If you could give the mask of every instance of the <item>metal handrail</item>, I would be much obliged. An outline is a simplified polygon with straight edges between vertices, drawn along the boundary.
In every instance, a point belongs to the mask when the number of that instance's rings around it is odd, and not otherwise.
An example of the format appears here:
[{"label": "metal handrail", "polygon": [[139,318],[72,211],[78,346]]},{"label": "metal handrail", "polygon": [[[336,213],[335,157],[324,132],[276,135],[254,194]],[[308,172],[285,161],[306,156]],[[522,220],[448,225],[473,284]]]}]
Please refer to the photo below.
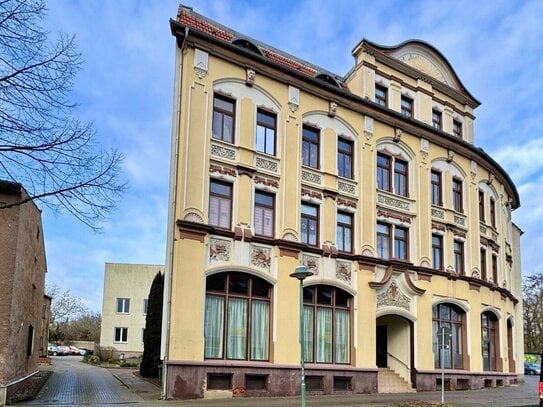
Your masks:
[{"label": "metal handrail", "polygon": [[394,355],[387,351],[387,355],[392,357],[393,358],[401,364],[406,367],[409,372],[411,369],[407,364]]}]

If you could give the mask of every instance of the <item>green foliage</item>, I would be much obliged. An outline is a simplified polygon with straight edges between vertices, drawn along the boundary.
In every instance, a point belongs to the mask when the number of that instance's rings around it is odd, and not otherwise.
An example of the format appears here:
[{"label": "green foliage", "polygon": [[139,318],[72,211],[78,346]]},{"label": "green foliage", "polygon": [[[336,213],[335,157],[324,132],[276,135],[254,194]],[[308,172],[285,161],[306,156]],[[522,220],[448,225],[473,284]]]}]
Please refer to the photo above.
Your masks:
[{"label": "green foliage", "polygon": [[139,359],[124,359],[119,361],[119,365],[120,367],[124,367],[131,368],[138,367],[140,363]]},{"label": "green foliage", "polygon": [[87,355],[83,357],[83,362],[95,365],[100,365],[101,362],[99,357],[95,355]]},{"label": "green foliage", "polygon": [[164,275],[159,272],[155,277],[152,283],[148,299],[148,308],[146,318],[146,322],[144,338],[144,349],[142,361],[140,365],[140,372],[141,376],[155,378],[159,376],[160,353],[162,322],[162,312],[164,284]]}]

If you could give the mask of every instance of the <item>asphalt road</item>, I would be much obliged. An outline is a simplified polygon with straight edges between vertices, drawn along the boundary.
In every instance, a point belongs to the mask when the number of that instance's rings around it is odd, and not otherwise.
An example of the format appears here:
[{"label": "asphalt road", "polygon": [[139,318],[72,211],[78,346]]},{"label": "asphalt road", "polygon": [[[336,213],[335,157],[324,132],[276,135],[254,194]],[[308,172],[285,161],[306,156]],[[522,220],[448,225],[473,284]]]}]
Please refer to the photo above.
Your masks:
[{"label": "asphalt road", "polygon": [[[210,400],[158,401],[159,389],[133,375],[131,370],[121,369],[106,369],[82,363],[80,357],[53,357],[54,372],[35,400],[17,404],[33,406],[82,406],[93,407],[122,406],[171,407],[182,406],[215,407],[253,406],[264,407],[300,407],[300,397],[252,398],[243,398]],[[529,406],[538,407],[538,376],[526,376],[524,383],[512,386],[469,391],[445,392],[445,406],[464,407],[498,407]],[[405,394],[377,394],[365,395],[355,394],[323,396],[308,396],[307,407],[331,407],[335,406],[350,407],[369,406],[373,407],[398,406],[407,403],[428,402],[441,403],[441,392],[421,392]]]}]

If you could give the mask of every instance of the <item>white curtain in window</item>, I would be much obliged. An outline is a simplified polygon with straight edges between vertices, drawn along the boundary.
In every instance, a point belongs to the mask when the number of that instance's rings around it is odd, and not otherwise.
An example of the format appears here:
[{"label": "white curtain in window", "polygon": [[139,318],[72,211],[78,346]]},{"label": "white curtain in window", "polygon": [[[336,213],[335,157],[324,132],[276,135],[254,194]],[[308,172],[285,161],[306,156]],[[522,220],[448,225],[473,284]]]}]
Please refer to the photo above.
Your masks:
[{"label": "white curtain in window", "polygon": [[349,311],[345,310],[336,310],[335,315],[335,363],[349,363],[350,343],[350,329],[349,331],[350,324]]},{"label": "white curtain in window", "polygon": [[304,337],[304,362],[313,362],[313,324],[314,320],[313,313],[313,308],[305,306],[303,310]]},{"label": "white curtain in window", "polygon": [[228,316],[227,339],[227,359],[245,359],[247,354],[246,350],[247,344],[247,299],[229,298],[228,305]]},{"label": "white curtain in window", "polygon": [[325,308],[317,308],[316,324],[317,326],[316,361],[323,363],[332,363],[332,310]]},{"label": "white curtain in window", "polygon": [[269,303],[261,301],[252,301],[251,328],[251,343],[250,347],[251,351],[251,360],[268,360],[269,322]]},{"label": "white curtain in window", "polygon": [[204,332],[205,343],[204,358],[223,358],[223,338],[224,316],[224,298],[216,296],[206,296]]}]

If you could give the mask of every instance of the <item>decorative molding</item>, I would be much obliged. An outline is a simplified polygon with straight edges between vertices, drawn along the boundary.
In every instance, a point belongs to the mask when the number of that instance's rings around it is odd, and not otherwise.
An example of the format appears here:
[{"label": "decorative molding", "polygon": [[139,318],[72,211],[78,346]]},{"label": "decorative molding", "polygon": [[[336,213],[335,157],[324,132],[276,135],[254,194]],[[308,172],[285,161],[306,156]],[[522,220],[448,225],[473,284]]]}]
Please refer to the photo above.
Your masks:
[{"label": "decorative molding", "polygon": [[473,269],[473,270],[471,274],[472,279],[473,278],[480,279],[481,277],[479,271],[477,269]]},{"label": "decorative molding", "polygon": [[364,133],[367,139],[368,140],[369,140],[373,137],[374,131],[374,118],[369,116],[364,116]]},{"label": "decorative molding", "polygon": [[425,159],[428,157],[429,153],[429,142],[427,139],[421,138],[420,142],[421,142],[420,148],[421,156]]},{"label": "decorative molding", "polygon": [[454,215],[454,220],[455,224],[462,225],[460,226],[465,226],[466,220],[465,218],[457,215]]},{"label": "decorative molding", "polygon": [[300,100],[300,92],[298,88],[289,85],[288,92],[289,96],[289,100],[288,102],[291,112],[296,112],[299,106]]},{"label": "decorative molding", "polygon": [[301,191],[301,195],[304,196],[311,198],[309,199],[314,199],[322,201],[323,197],[321,193],[304,188],[302,188]]},{"label": "decorative molding", "polygon": [[200,214],[193,212],[189,212],[184,216],[183,220],[197,223],[204,224],[204,221]]},{"label": "decorative molding", "polygon": [[336,102],[332,101],[329,102],[329,107],[328,116],[332,118],[336,117],[338,105]]},{"label": "decorative molding", "polygon": [[293,242],[297,242],[299,241],[295,233],[291,232],[285,232],[282,237],[283,240]]},{"label": "decorative molding", "polygon": [[398,142],[402,139],[401,138],[403,132],[401,128],[395,128],[394,130],[394,134],[393,141],[397,143]]},{"label": "decorative molding", "polygon": [[487,227],[482,225],[480,225],[480,232],[482,235],[486,235],[487,231]]},{"label": "decorative molding", "polygon": [[232,245],[230,241],[211,237],[209,240],[209,259],[210,263],[219,262],[227,262],[230,260],[231,250]]},{"label": "decorative molding", "polygon": [[315,174],[311,172],[303,170],[302,171],[302,180],[305,181],[313,183],[318,184],[320,185],[322,182],[322,178],[319,174]]},{"label": "decorative molding", "polygon": [[377,307],[379,308],[387,306],[390,306],[402,308],[408,311],[410,310],[410,298],[404,294],[398,286],[395,281],[392,281],[386,291],[382,292],[377,295]]},{"label": "decorative molding", "polygon": [[256,156],[255,161],[255,166],[258,168],[272,172],[278,172],[278,163],[275,161],[270,160],[262,158],[263,157]]},{"label": "decorative molding", "polygon": [[256,184],[260,184],[277,189],[279,188],[279,181],[273,179],[260,176],[256,175],[254,178],[254,183]]},{"label": "decorative molding", "polygon": [[448,83],[442,72],[440,71],[436,65],[427,58],[417,53],[407,53],[398,58],[398,59],[403,62],[443,83],[448,84]]},{"label": "decorative molding", "polygon": [[313,272],[314,275],[319,275],[320,271],[320,261],[319,257],[307,255],[308,254],[303,254],[302,257],[302,263],[307,267],[309,271]]},{"label": "decorative molding", "polygon": [[435,208],[431,208],[431,216],[440,219],[445,219],[445,214],[444,210],[439,209]]},{"label": "decorative molding", "polygon": [[356,195],[356,186],[348,182],[338,180],[337,187],[338,185],[338,191],[354,195]]},{"label": "decorative molding", "polygon": [[352,277],[351,264],[347,262],[337,261],[336,262],[336,272],[335,274],[337,279],[346,283],[350,285],[352,281]]},{"label": "decorative molding", "polygon": [[194,70],[199,79],[203,79],[207,75],[208,71],[208,53],[196,48],[194,56]]},{"label": "decorative molding", "polygon": [[251,87],[254,85],[256,77],[256,72],[251,68],[247,68],[246,71],[246,82],[245,82],[247,86]]},{"label": "decorative molding", "polygon": [[477,174],[478,170],[478,165],[476,161],[472,160],[471,159],[470,166],[470,173],[473,180]]},{"label": "decorative molding", "polygon": [[388,206],[408,211],[410,211],[411,207],[411,206],[410,202],[404,200],[399,198],[389,196],[379,193],[377,195],[377,202]]},{"label": "decorative molding", "polygon": [[259,246],[251,245],[250,257],[251,265],[269,272],[271,269],[272,253],[271,248],[263,247]]},{"label": "decorative molding", "polygon": [[234,149],[230,149],[219,145],[212,142],[211,147],[211,155],[214,156],[234,161],[236,160],[236,152]]},{"label": "decorative molding", "polygon": [[214,164],[210,164],[209,171],[211,173],[218,173],[222,175],[225,175],[234,177],[238,176],[235,170],[230,168]]},{"label": "decorative molding", "polygon": [[450,147],[447,151],[447,156],[446,160],[449,164],[450,163],[453,161],[455,154],[455,153]]},{"label": "decorative molding", "polygon": [[342,198],[338,198],[337,201],[337,203],[338,207],[351,208],[356,210],[357,208],[357,202]]},{"label": "decorative molding", "polygon": [[412,219],[408,216],[405,216],[394,213],[389,212],[382,210],[378,210],[377,212],[377,216],[380,217],[390,218],[398,220],[398,221],[406,223],[411,224]]}]

